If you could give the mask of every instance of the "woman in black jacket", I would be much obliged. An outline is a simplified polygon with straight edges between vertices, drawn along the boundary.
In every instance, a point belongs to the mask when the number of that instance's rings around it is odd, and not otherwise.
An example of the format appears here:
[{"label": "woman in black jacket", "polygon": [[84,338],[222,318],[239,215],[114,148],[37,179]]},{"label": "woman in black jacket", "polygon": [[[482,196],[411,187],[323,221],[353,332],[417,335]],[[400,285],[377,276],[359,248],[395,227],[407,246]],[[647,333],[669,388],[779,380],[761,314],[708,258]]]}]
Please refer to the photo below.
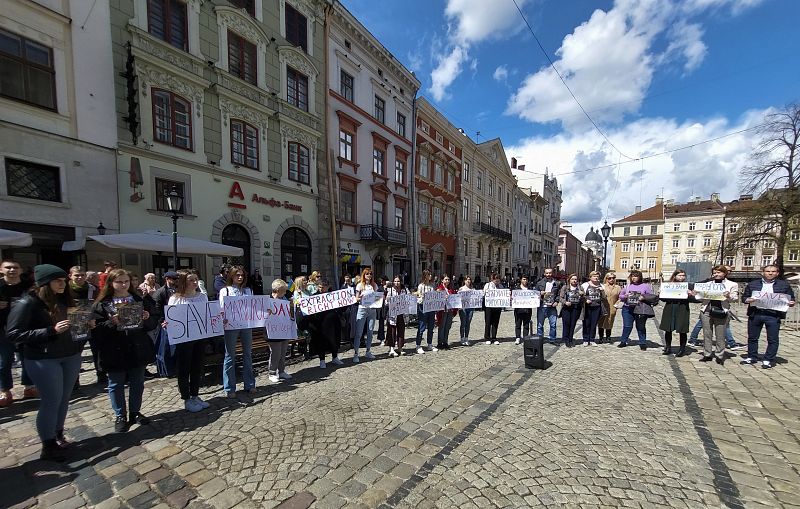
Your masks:
[{"label": "woman in black jacket", "polygon": [[43,445],[40,458],[44,460],[63,461],[67,442],[64,436],[64,424],[72,391],[79,374],[84,341],[74,341],[69,331],[68,308],[76,305],[67,286],[67,273],[56,266],[45,264],[34,267],[35,286],[30,293],[12,305],[7,324],[7,338],[21,346],[26,370],[39,389],[40,405],[36,423],[38,433]]},{"label": "woman in black jacket", "polygon": [[[115,269],[108,274],[105,285],[93,307],[93,313],[97,326],[94,335],[98,348],[99,364],[108,377],[108,391],[112,408],[115,413],[115,432],[125,432],[131,424],[147,425],[150,420],[140,413],[144,388],[145,367],[155,360],[154,346],[147,332],[157,327],[157,317],[150,314],[152,304],[144,299],[132,290],[130,273],[122,269]],[[125,313],[124,306],[141,307],[141,324],[128,324],[119,317]],[[126,415],[125,388],[126,380],[129,385],[128,415]]]},{"label": "woman in black jacket", "polygon": [[[693,290],[688,290],[688,295],[687,299],[682,299],[660,298],[665,303],[659,327],[664,333],[664,346],[663,355],[668,355],[671,353],[672,337],[672,332],[677,332],[679,336],[679,348],[676,357],[686,356],[687,335],[689,328],[690,308],[689,303],[695,301]],[[676,269],[668,281],[681,283],[686,282],[687,277],[685,272],[681,269]]]}]

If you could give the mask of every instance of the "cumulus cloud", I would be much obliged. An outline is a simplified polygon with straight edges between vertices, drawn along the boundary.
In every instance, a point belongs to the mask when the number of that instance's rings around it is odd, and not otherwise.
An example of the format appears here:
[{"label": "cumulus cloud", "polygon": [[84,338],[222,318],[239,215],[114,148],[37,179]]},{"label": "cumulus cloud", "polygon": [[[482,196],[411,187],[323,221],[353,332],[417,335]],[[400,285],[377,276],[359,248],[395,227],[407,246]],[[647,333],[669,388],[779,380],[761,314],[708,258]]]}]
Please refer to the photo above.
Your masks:
[{"label": "cumulus cloud", "polygon": [[707,47],[702,40],[703,32],[702,27],[698,24],[681,21],[671,28],[671,33],[672,39],[665,53],[667,58],[676,53],[681,55],[685,60],[684,71],[688,73],[699,67],[706,55],[707,51]]},{"label": "cumulus cloud", "polygon": [[460,46],[454,46],[449,54],[443,56],[439,59],[437,67],[432,71],[431,76],[432,83],[429,90],[435,100],[440,101],[445,97],[447,89],[458,76],[460,74],[462,65],[467,56],[467,50]]},{"label": "cumulus cloud", "polygon": [[506,66],[502,65],[496,68],[493,74],[494,80],[502,82],[506,81],[508,77],[508,70]]}]

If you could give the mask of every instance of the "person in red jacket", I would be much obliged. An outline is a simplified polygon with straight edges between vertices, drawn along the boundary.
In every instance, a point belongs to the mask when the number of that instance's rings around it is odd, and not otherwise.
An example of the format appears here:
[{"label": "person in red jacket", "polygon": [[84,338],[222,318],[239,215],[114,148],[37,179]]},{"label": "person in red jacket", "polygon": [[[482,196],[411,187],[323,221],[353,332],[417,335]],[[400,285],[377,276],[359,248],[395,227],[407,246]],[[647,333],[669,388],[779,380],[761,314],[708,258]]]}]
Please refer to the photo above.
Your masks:
[{"label": "person in red jacket", "polygon": [[104,288],[105,284],[107,278],[109,273],[113,270],[115,270],[117,266],[116,262],[110,260],[106,260],[104,263],[104,271],[98,274],[98,288],[102,290]]},{"label": "person in red jacket", "polygon": [[[448,338],[453,319],[459,310],[455,309],[436,312],[436,321],[439,327],[438,332],[438,341],[437,348],[446,350],[449,349]],[[444,291],[450,294],[454,294],[457,292],[451,286],[451,278],[447,275],[443,275],[441,282],[437,288],[437,291]]]}]

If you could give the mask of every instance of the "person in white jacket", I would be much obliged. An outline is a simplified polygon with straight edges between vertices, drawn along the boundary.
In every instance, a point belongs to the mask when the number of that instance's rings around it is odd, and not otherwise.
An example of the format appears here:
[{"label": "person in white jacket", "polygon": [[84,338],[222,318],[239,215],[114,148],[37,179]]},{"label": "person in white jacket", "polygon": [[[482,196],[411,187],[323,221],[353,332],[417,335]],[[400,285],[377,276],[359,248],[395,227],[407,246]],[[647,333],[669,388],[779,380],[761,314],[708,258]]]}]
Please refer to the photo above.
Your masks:
[{"label": "person in white jacket", "polygon": [[721,300],[715,299],[708,293],[697,292],[702,299],[701,318],[703,325],[704,347],[704,354],[699,362],[709,362],[714,358],[719,365],[724,364],[725,340],[725,331],[731,319],[730,302],[738,300],[738,284],[727,279],[728,269],[725,265],[717,265],[712,270],[712,283],[724,285],[724,289]]}]

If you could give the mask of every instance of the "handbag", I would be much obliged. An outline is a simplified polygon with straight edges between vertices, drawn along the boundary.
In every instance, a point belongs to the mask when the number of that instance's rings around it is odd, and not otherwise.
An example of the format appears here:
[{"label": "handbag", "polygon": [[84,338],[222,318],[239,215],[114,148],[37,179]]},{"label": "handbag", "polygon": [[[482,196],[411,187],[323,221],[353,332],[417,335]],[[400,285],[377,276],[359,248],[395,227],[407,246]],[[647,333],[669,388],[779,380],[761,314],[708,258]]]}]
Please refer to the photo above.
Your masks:
[{"label": "handbag", "polygon": [[720,319],[724,319],[728,317],[728,310],[720,307],[715,307],[709,306],[708,310],[710,317]]},{"label": "handbag", "polygon": [[635,307],[633,312],[635,316],[636,315],[648,317],[654,317],[655,313],[651,305],[641,300]]}]

